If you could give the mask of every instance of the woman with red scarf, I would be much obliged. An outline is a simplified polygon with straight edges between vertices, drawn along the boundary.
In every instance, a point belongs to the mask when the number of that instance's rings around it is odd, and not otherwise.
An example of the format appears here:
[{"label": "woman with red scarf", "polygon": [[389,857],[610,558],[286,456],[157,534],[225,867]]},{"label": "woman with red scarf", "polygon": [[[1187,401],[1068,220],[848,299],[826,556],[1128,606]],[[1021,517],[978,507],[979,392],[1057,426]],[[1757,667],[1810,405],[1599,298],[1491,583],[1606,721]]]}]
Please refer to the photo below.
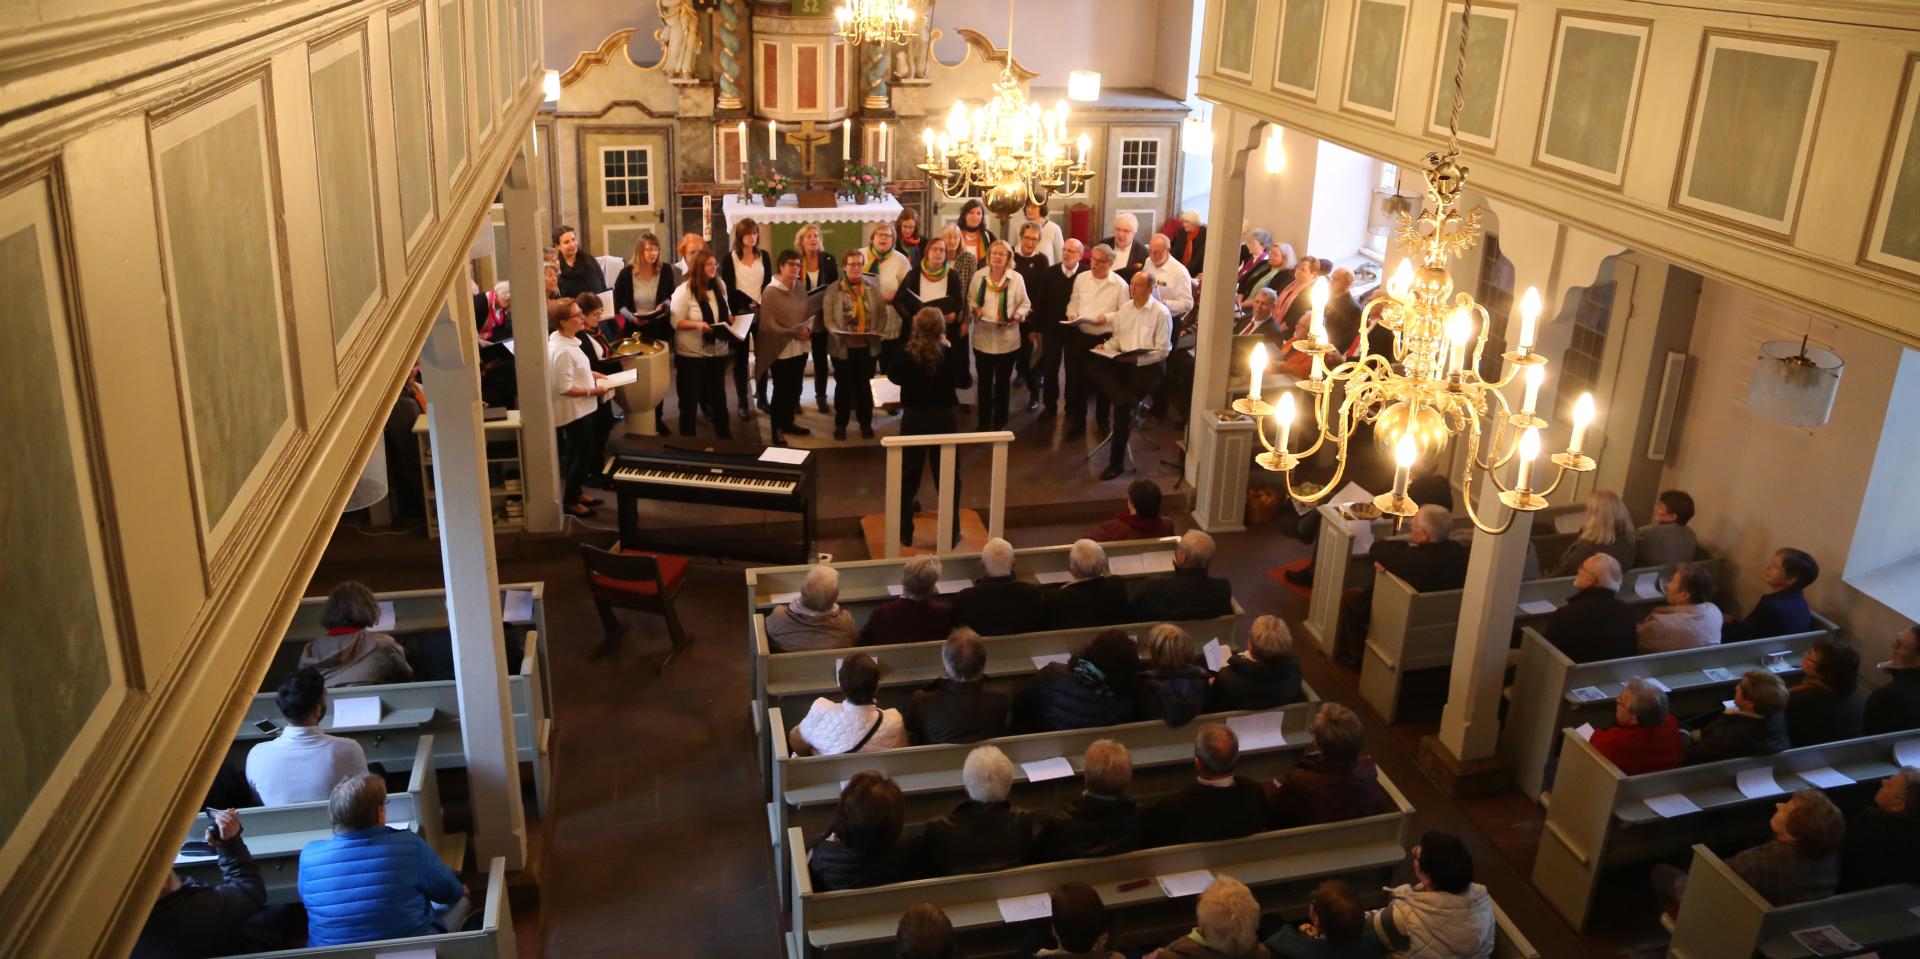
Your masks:
[{"label": "woman with red scarf", "polygon": [[1277,282],[1276,292],[1287,283],[1296,264],[1292,248],[1285,244],[1274,247],[1271,235],[1266,229],[1255,228],[1247,235],[1246,244],[1249,257],[1240,267],[1236,282],[1236,305],[1245,310],[1254,292],[1263,287],[1272,286]]}]

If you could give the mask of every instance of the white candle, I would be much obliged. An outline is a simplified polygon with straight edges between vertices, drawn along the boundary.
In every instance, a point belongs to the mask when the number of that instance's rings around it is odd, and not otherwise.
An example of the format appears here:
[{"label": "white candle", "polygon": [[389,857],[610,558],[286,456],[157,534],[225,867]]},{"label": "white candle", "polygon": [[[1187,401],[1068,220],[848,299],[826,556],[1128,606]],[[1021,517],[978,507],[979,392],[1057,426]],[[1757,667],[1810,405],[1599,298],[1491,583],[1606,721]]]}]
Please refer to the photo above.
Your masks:
[{"label": "white candle", "polygon": [[1536,407],[1538,393],[1544,379],[1544,367],[1535,365],[1527,368],[1525,375],[1525,389],[1523,407],[1523,414],[1530,416],[1534,414]]},{"label": "white candle", "polygon": [[749,147],[747,133],[747,125],[745,121],[740,121],[737,125],[737,132],[742,170],[746,169],[748,159]]},{"label": "white candle", "polygon": [[1260,342],[1255,345],[1251,353],[1249,364],[1249,370],[1250,384],[1248,398],[1254,401],[1261,400],[1264,374],[1268,364],[1268,358],[1265,342]]},{"label": "white candle", "polygon": [[1084,164],[1090,147],[1090,141],[1087,134],[1083,133],[1078,136],[1077,141],[1079,163]]},{"label": "white candle", "polygon": [[1277,448],[1279,452],[1284,453],[1288,451],[1291,427],[1296,415],[1294,394],[1289,389],[1282,397],[1273,414],[1279,437]]},{"label": "white candle", "polygon": [[1449,317],[1446,326],[1446,332],[1451,352],[1449,366],[1450,371],[1458,372],[1462,370],[1465,362],[1466,348],[1472,333],[1471,321],[1464,309],[1456,309]]},{"label": "white candle", "polygon": [[926,152],[926,161],[931,164],[934,160],[934,130],[930,127],[923,128],[922,137]]},{"label": "white candle", "polygon": [[852,131],[851,130],[851,120],[846,118],[843,122],[843,133],[842,156],[843,162],[850,160]]},{"label": "white candle", "polygon": [[[1312,381],[1317,382],[1323,381],[1326,373],[1325,362],[1325,354],[1317,352],[1313,354],[1311,377]],[[1316,342],[1322,342],[1324,337],[1316,337]]]},{"label": "white candle", "polygon": [[[874,159],[878,160],[886,156],[890,153],[890,141],[888,135],[888,123],[883,120],[880,124],[880,131],[879,156]],[[874,165],[878,165],[877,161]]]},{"label": "white candle", "polygon": [[1569,453],[1577,454],[1581,452],[1585,431],[1595,417],[1595,402],[1591,393],[1583,393],[1575,405],[1573,416],[1573,427],[1568,449]]},{"label": "white candle", "polygon": [[777,156],[777,144],[776,140],[777,128],[777,123],[773,120],[768,120],[769,161],[771,164]]},{"label": "white candle", "polygon": [[1396,500],[1405,498],[1410,478],[1410,470],[1417,457],[1418,448],[1410,431],[1402,434],[1395,447],[1396,472],[1394,481],[1393,494]]},{"label": "white candle", "polygon": [[1404,300],[1410,293],[1413,281],[1413,268],[1409,259],[1402,257],[1388,281],[1388,295],[1397,300]]},{"label": "white candle", "polygon": [[1537,320],[1542,308],[1541,297],[1537,288],[1529,287],[1524,294],[1522,304],[1522,321],[1518,343],[1518,352],[1523,355],[1530,354],[1535,342]]},{"label": "white candle", "polygon": [[1529,429],[1525,430],[1519,443],[1518,456],[1519,461],[1514,489],[1531,491],[1529,485],[1531,468],[1540,451],[1540,442],[1537,429]]},{"label": "white candle", "polygon": [[1326,277],[1319,277],[1314,282],[1310,291],[1311,304],[1310,339],[1313,344],[1322,345],[1326,343],[1326,336],[1324,324],[1324,310],[1330,296],[1330,287]]}]

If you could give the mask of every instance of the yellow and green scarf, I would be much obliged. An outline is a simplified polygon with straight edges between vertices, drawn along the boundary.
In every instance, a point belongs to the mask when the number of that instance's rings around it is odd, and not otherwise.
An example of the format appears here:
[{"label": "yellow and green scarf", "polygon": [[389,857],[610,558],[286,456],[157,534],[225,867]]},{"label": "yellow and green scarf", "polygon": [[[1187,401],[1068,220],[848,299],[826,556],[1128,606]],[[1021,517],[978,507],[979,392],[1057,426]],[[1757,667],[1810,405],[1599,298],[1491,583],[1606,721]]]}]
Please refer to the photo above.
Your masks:
[{"label": "yellow and green scarf", "polygon": [[997,322],[1006,323],[1010,321],[1007,312],[1008,288],[1010,284],[1011,270],[1007,278],[1003,278],[1001,285],[995,286],[990,273],[983,276],[983,281],[975,294],[975,306],[984,307],[986,294],[990,289],[997,294],[999,311],[997,315]]}]

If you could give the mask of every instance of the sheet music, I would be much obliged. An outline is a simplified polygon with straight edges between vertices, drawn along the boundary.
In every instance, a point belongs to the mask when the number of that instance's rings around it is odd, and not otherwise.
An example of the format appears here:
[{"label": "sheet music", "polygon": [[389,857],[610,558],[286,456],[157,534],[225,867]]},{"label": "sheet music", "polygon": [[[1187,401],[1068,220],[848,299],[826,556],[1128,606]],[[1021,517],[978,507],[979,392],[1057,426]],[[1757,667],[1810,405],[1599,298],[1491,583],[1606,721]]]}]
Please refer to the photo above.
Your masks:
[{"label": "sheet music", "polygon": [[727,332],[736,340],[743,343],[747,342],[749,333],[756,317],[751,313],[735,314],[725,325]]},{"label": "sheet music", "polygon": [[1642,801],[1652,810],[1665,819],[1700,812],[1700,807],[1683,794],[1673,793],[1664,795],[1647,797]]},{"label": "sheet music", "polygon": [[638,371],[637,367],[625,369],[617,373],[605,375],[603,385],[608,388],[615,388],[633,384],[637,381]]},{"label": "sheet music", "polygon": [[785,447],[767,447],[758,458],[759,461],[790,465],[799,465],[805,462],[809,454],[808,450]]}]

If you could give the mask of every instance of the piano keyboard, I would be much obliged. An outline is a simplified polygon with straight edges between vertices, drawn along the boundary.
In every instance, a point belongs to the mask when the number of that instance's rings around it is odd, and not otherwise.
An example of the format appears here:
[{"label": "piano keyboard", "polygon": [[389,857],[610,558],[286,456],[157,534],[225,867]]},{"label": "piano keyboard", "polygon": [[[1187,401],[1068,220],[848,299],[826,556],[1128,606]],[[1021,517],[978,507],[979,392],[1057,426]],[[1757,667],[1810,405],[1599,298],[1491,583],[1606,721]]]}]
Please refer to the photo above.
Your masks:
[{"label": "piano keyboard", "polygon": [[797,486],[797,480],[753,477],[732,474],[718,468],[685,469],[616,467],[611,474],[614,479],[704,489],[733,490],[785,495],[793,493]]}]

